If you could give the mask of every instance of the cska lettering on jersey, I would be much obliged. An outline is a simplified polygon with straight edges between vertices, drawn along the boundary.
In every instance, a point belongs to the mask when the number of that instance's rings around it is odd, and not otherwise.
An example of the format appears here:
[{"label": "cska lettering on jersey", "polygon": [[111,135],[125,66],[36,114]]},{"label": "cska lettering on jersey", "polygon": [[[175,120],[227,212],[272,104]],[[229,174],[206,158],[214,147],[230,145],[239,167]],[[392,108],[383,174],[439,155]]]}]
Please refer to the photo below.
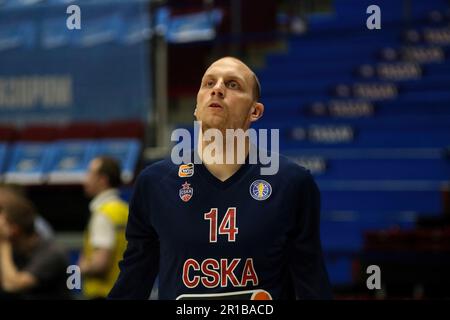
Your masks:
[{"label": "cska lettering on jersey", "polygon": [[[210,258],[200,262],[194,259],[187,259],[184,264],[182,277],[184,285],[188,288],[196,288],[200,283],[207,288],[226,287],[230,285],[234,287],[244,287],[248,285],[258,286],[259,280],[254,267],[253,258],[248,258],[244,263],[240,258],[230,259],[222,259],[218,260]],[[238,272],[240,268],[243,263],[242,273]]]}]

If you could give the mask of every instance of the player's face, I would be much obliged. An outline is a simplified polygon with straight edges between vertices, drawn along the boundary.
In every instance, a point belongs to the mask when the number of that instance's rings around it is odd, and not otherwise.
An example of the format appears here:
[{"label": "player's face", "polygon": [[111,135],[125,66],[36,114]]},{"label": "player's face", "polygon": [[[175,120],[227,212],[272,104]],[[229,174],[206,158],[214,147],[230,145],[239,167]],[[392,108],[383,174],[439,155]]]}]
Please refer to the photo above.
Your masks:
[{"label": "player's face", "polygon": [[100,189],[100,181],[101,177],[98,172],[98,170],[101,164],[99,159],[95,159],[91,161],[89,165],[88,170],[84,183],[84,188],[85,192],[88,196],[93,197],[99,193]]},{"label": "player's face", "polygon": [[224,58],[213,63],[204,74],[197,97],[197,106],[194,114],[198,121],[202,121],[205,126],[209,128],[226,129],[236,129],[240,128],[246,130],[250,125],[251,114],[256,103],[254,100],[253,92],[254,80],[252,72],[243,64],[232,59]]}]

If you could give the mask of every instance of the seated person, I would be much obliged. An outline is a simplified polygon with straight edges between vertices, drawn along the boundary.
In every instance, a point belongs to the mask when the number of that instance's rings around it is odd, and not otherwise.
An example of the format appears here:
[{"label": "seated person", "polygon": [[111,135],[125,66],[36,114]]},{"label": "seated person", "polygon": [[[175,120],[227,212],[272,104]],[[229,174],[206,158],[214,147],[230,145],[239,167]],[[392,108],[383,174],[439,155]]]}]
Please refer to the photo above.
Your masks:
[{"label": "seated person", "polygon": [[16,299],[66,299],[70,297],[66,284],[68,260],[65,254],[53,241],[45,239],[36,232],[35,223],[35,211],[31,203],[25,198],[17,194],[8,198],[0,203],[0,292],[0,296]]},{"label": "seated person", "polygon": [[[8,201],[12,198],[19,196],[20,197],[25,198],[24,194],[22,190],[19,186],[6,184],[0,184],[0,207],[4,203]],[[35,227],[36,231],[42,238],[47,239],[51,239],[54,237],[54,233],[53,229],[49,223],[41,216],[36,212],[35,223]]]}]

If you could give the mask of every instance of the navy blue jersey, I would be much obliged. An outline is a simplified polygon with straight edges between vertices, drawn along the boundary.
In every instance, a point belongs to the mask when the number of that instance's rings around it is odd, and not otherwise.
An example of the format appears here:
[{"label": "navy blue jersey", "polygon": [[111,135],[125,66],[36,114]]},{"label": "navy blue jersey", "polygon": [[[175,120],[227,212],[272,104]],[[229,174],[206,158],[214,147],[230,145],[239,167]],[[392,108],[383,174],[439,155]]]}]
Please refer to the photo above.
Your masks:
[{"label": "navy blue jersey", "polygon": [[260,165],[246,163],[231,177],[223,182],[210,173],[203,164],[174,165],[169,159],[150,165],[138,177],[130,206],[130,213],[126,232],[128,246],[120,265],[120,275],[109,297],[115,299],[148,299],[155,279],[159,272],[159,299],[166,299],[271,299],[299,298],[304,299],[331,299],[331,291],[323,259],[319,235],[320,193],[311,175],[307,170],[281,155],[278,174],[265,176],[260,175]]}]

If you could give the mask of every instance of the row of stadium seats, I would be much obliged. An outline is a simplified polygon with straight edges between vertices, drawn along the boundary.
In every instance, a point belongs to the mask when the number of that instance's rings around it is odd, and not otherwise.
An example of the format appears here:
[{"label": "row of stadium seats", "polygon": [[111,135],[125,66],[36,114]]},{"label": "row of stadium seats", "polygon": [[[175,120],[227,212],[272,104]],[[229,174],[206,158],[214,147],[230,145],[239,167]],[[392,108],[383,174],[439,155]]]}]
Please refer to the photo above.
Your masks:
[{"label": "row of stadium seats", "polygon": [[450,162],[444,151],[450,143],[450,63],[448,56],[450,48],[448,4],[442,0],[411,1],[411,25],[415,28],[407,31],[402,21],[403,9],[401,1],[383,1],[378,3],[382,11],[382,30],[366,31],[360,16],[372,2],[368,1],[349,1],[337,0],[333,2],[335,14],[315,15],[308,17],[309,32],[303,36],[289,37],[287,53],[268,54],[265,67],[257,71],[262,87],[262,101],[265,105],[264,117],[255,128],[280,128],[280,150],[311,170],[321,190],[322,215],[321,220],[321,236],[332,284],[350,284],[353,280],[353,260],[364,248],[364,236],[368,231],[395,228],[403,230],[413,229],[419,216],[436,216],[442,213],[442,187],[450,180]]},{"label": "row of stadium seats", "polygon": [[[369,6],[375,4],[379,6],[381,10],[383,24],[390,25],[399,25],[404,14],[405,4],[403,1],[379,1],[375,3],[369,0],[359,0],[355,1],[339,0],[333,0],[333,6],[335,11],[335,15],[327,15],[317,14],[309,17],[308,22],[310,29],[315,33],[333,30],[338,31],[352,29],[361,27],[362,21],[365,22],[361,17]],[[444,0],[423,1],[421,0],[408,1],[409,5],[409,13],[413,22],[416,23],[428,16],[431,11],[438,10],[444,13],[448,8],[448,3]]]},{"label": "row of stadium seats", "polygon": [[99,139],[97,140],[61,140],[47,143],[39,142],[19,142],[12,144],[0,144],[0,180],[8,183],[29,184],[41,184],[45,183],[54,184],[77,184],[82,182],[85,176],[90,161],[94,158],[101,155],[112,156],[120,161],[122,170],[122,177],[124,182],[128,183],[133,179],[141,148],[141,142],[136,139]]},{"label": "row of stadium seats", "polygon": [[89,7],[88,12],[83,15],[82,26],[77,33],[66,27],[67,16],[59,14],[63,9],[64,13],[69,5],[66,0],[37,0],[32,1],[2,0],[0,6],[0,51],[11,49],[23,49],[32,50],[37,48],[51,51],[58,48],[82,48],[100,46],[106,43],[124,47],[145,43],[156,33],[164,35],[167,41],[173,43],[213,40],[216,35],[215,27],[221,22],[223,14],[222,9],[207,10],[191,13],[172,15],[168,7],[159,7],[152,15],[155,23],[150,23],[149,9],[150,0],[130,0],[126,1],[104,0],[87,0],[75,3],[80,7],[84,5]]},{"label": "row of stadium seats", "polygon": [[[438,182],[443,182],[443,172],[447,177],[450,176],[450,166],[438,157],[431,158],[418,158],[414,157],[390,158],[387,153],[384,158],[339,158],[325,157],[316,158],[315,161],[323,160],[323,169],[322,173],[317,171],[317,179],[326,181],[330,179],[337,180],[353,180],[357,179],[364,180],[391,180],[394,176],[396,180],[426,180]],[[307,161],[307,159],[303,159],[299,161]]]},{"label": "row of stadium seats", "polygon": [[[284,72],[281,70],[274,70],[275,73],[266,78],[269,80],[263,80],[265,84],[264,93],[264,98],[270,98],[295,93],[310,93],[315,95],[337,94],[340,86],[344,85],[349,86],[354,85],[351,81],[355,78],[350,74],[346,76],[327,76],[325,80],[321,74],[316,74],[317,79],[312,75],[303,74],[300,72],[294,73],[292,70]],[[447,69],[442,66],[442,68],[436,69],[436,65],[431,65],[423,70],[427,70],[427,75],[420,79],[406,80],[397,82],[396,87],[399,93],[438,91],[440,90],[449,92],[450,86],[450,78],[448,75],[450,72],[450,62]],[[357,84],[366,84],[379,85],[387,83],[382,80],[362,79]],[[275,80],[281,76],[289,81],[285,83],[281,83]],[[446,73],[441,75],[435,73],[439,70],[440,73]],[[301,79],[306,76],[308,80]],[[338,85],[335,84],[340,81]]]},{"label": "row of stadium seats", "polygon": [[108,0],[83,2],[74,4],[80,7],[87,5],[90,9],[85,11],[78,32],[74,32],[65,25],[68,17],[65,13],[70,4],[63,0],[49,1],[40,0],[26,1],[11,0],[13,1],[0,1],[0,47],[0,51],[9,49],[32,50],[38,48],[49,50],[62,47],[81,48],[101,45],[105,43],[113,43],[119,46],[128,46],[146,42],[151,37],[150,19],[146,10],[146,1],[114,1]]}]

